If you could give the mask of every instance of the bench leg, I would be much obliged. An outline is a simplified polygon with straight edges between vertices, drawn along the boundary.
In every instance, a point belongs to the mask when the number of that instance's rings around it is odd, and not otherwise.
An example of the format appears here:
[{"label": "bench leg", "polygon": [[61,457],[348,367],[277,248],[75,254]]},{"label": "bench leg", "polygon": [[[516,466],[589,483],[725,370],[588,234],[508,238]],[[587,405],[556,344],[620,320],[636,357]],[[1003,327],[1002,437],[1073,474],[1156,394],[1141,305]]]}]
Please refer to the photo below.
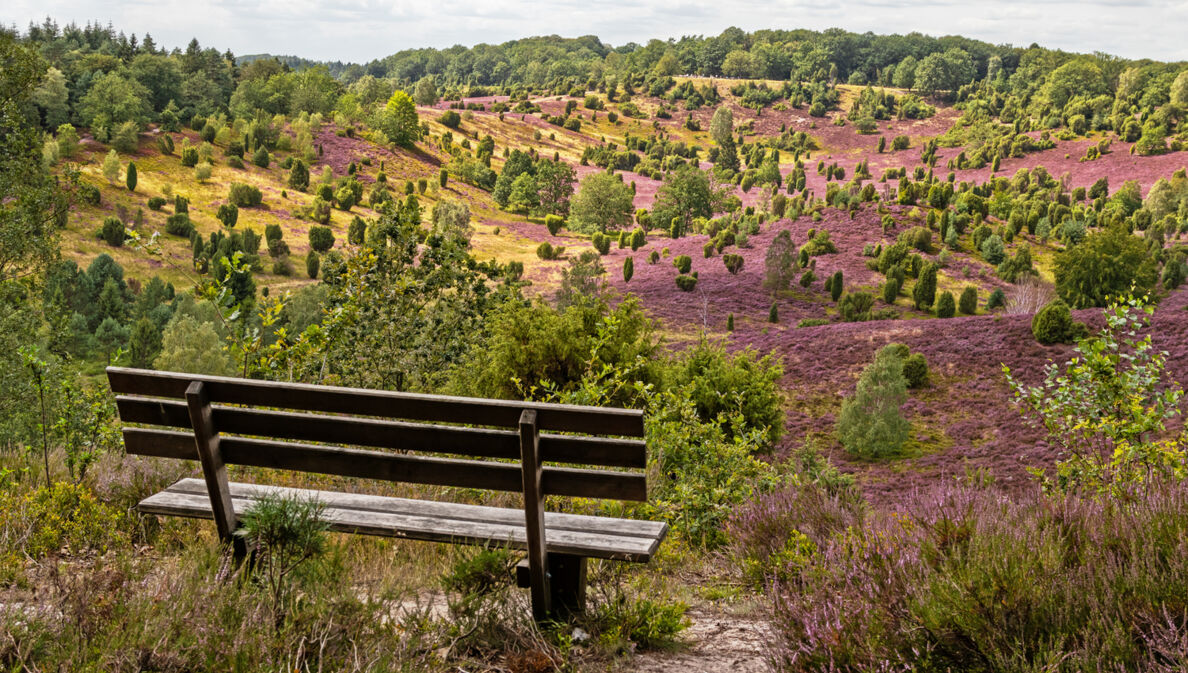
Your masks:
[{"label": "bench leg", "polygon": [[547,558],[550,577],[551,600],[554,617],[562,620],[571,615],[581,615],[584,611],[586,602],[587,562],[586,557],[566,554],[549,553]]},{"label": "bench leg", "polygon": [[[550,611],[547,618],[563,620],[570,616],[584,613],[586,598],[587,572],[587,557],[554,553],[548,553],[546,564],[548,579]],[[531,588],[531,580],[529,564],[527,558],[516,566],[516,583],[521,588]]]}]

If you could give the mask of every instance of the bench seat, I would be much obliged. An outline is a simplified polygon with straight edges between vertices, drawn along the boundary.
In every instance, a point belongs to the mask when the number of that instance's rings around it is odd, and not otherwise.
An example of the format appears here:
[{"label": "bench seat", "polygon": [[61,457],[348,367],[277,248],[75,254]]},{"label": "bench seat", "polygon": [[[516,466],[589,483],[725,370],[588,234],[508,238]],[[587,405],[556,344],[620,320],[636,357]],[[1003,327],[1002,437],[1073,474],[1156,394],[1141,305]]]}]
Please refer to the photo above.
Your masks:
[{"label": "bench seat", "polygon": [[[229,482],[228,487],[236,515],[241,517],[257,497],[267,494],[315,500],[325,506],[323,516],[332,531],[494,547],[527,548],[525,513],[521,508],[505,508],[318,490]],[[668,524],[660,522],[546,512],[544,516],[546,548],[549,553],[648,563],[667,534]],[[185,478],[140,502],[138,508],[141,513],[211,519],[213,515],[210,498],[204,479]]]}]

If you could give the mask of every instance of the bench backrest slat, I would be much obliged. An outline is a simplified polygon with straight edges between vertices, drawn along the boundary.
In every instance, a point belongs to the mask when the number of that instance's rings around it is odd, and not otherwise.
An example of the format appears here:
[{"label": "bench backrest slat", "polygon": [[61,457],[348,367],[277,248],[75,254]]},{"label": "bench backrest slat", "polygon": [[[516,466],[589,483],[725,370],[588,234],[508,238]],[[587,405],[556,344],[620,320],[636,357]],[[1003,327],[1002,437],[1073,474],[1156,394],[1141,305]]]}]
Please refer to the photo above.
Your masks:
[{"label": "bench backrest slat", "polygon": [[200,381],[205,384],[212,403],[253,405],[313,412],[353,414],[383,418],[478,425],[517,429],[521,413],[527,409],[537,410],[537,427],[543,431],[566,432],[635,437],[644,437],[643,414],[637,410],[443,396],[276,382],[110,367],[107,371],[111,389],[118,394],[183,399],[189,383]]},{"label": "bench backrest slat", "polygon": [[[363,450],[229,436],[221,436],[220,449],[225,463],[359,478],[516,492],[522,490],[522,472],[519,464],[421,457]],[[543,494],[550,495],[642,501],[646,500],[646,477],[641,473],[550,467],[543,467]],[[123,434],[128,453],[158,457],[199,460],[193,434],[189,432],[135,428],[126,428]]]},{"label": "bench backrest slat", "polygon": [[[490,458],[520,459],[520,439],[517,431],[420,424],[366,418],[272,411],[214,405],[213,411],[214,424],[222,434],[263,436],[276,438]],[[541,434],[540,449],[543,461],[611,467],[642,468],[646,466],[646,447],[643,441],[566,435]],[[117,406],[121,419],[126,422],[181,428],[191,428],[190,416],[183,402],[122,395],[117,397]]]}]

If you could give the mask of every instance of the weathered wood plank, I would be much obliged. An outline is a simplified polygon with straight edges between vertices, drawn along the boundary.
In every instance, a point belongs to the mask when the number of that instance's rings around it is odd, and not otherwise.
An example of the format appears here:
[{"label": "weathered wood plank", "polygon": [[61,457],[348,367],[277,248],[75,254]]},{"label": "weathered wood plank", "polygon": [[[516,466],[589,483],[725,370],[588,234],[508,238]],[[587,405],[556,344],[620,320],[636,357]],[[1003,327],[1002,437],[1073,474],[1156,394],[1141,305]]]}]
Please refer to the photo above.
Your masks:
[{"label": "weathered wood plank", "polygon": [[192,427],[195,448],[200,460],[213,516],[220,539],[225,543],[233,545],[235,557],[242,558],[247,552],[242,539],[237,540],[234,534],[237,527],[237,520],[228,487],[227,473],[222,455],[220,438],[212,419],[211,405],[203,382],[193,382],[187,387],[185,398]]},{"label": "weathered wood plank", "polygon": [[[517,526],[525,526],[524,512],[519,509],[402,498],[369,494],[295,488],[237,482],[230,482],[229,489],[233,498],[252,499],[268,494],[290,497],[315,498],[326,505],[343,509],[472,521]],[[566,530],[616,536],[645,538],[651,540],[663,540],[669,527],[664,522],[550,512],[545,512],[545,526],[548,531]],[[184,478],[169,487],[167,492],[205,496],[206,488],[202,479]]]},{"label": "weathered wood plank", "polygon": [[[270,411],[213,405],[213,420],[223,435],[253,435],[285,439],[493,458],[518,459],[520,455],[519,437],[516,431],[431,425],[345,416]],[[642,468],[646,466],[646,446],[643,441],[606,438],[542,434],[539,440],[542,461],[613,467]],[[179,428],[191,428],[190,420],[184,403],[136,396],[117,396],[117,407],[122,421]]]},{"label": "weathered wood plank", "polygon": [[552,613],[552,596],[548,572],[544,514],[543,471],[538,455],[539,443],[536,411],[526,409],[521,416],[519,426],[521,454],[522,490],[526,524],[527,556],[529,563],[530,589],[534,616],[537,621],[545,621]]},{"label": "weathered wood plank", "polygon": [[[224,462],[233,464],[399,482],[519,492],[522,488],[522,476],[519,464],[396,455],[374,451],[245,438],[232,436],[222,438],[220,444]],[[642,474],[605,470],[587,470],[546,466],[542,476],[544,494],[549,495],[642,501],[647,499],[646,477]],[[197,460],[192,433],[126,427],[123,431],[126,451],[131,454]]]},{"label": "weathered wood plank", "polygon": [[181,399],[190,383],[198,380],[206,384],[211,401],[218,403],[254,405],[305,411],[354,414],[380,417],[516,428],[522,411],[532,409],[538,412],[538,428],[551,431],[644,437],[643,414],[637,410],[443,396],[264,381],[115,367],[108,367],[107,372],[112,391],[121,394]]},{"label": "weathered wood plank", "polygon": [[[520,526],[424,516],[406,515],[328,507],[322,513],[331,531],[451,543],[471,544],[492,547],[506,546],[516,549],[525,549],[527,544],[525,527]],[[647,562],[654,554],[661,540],[579,532],[567,530],[549,532],[547,552],[635,562]],[[208,519],[212,518],[209,498],[201,495],[164,491],[141,501],[137,508],[143,513]],[[241,515],[254,503],[253,499],[233,496],[232,500],[237,516]]]}]

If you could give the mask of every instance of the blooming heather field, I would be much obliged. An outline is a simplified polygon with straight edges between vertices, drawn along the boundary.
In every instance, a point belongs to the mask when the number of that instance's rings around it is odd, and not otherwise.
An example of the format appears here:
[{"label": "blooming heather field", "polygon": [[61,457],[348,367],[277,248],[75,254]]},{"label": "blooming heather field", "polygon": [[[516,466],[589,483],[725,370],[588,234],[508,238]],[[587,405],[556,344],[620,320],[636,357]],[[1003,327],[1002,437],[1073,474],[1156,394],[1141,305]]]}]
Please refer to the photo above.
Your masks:
[{"label": "blooming heather field", "polygon": [[[866,246],[893,243],[900,230],[923,224],[927,208],[893,204],[898,179],[879,181],[885,170],[921,168],[923,143],[944,134],[962,114],[942,103],[929,119],[879,121],[875,133],[859,134],[852,123],[836,124],[859,89],[842,87],[842,108],[814,118],[803,108],[753,110],[743,106],[716,83],[747,143],[780,135],[781,129],[806,132],[815,147],[804,159],[807,192],[823,197],[831,183],[815,170],[819,161],[845,168],[848,180],[859,161],[867,161],[878,193],[893,201],[863,204],[853,212],[826,207],[817,218],[767,220],[742,248],[731,246],[723,252],[741,255],[745,264],[736,276],[728,272],[718,251],[704,258],[705,235],[693,234],[675,241],[655,230],[637,252],[614,245],[602,260],[609,284],[617,293],[634,293],[662,327],[672,347],[680,348],[701,332],[725,340],[729,348],[774,353],[783,364],[788,429],[781,447],[789,450],[811,435],[820,438],[843,468],[858,473],[871,496],[892,498],[906,486],[985,467],[1006,487],[1026,484],[1025,467],[1050,464],[1055,456],[1038,431],[1025,425],[1009,404],[1001,364],[1034,379],[1044,362],[1066,358],[1069,346],[1040,346],[1030,334],[1030,315],[985,314],[941,320],[911,307],[910,296],[902,296],[888,312],[897,319],[844,324],[822,281],[839,270],[849,291],[867,291],[879,298],[884,276],[867,267]],[[345,176],[353,163],[358,181],[370,190],[381,168],[395,191],[423,179],[429,187],[420,197],[426,213],[441,199],[463,200],[472,210],[477,256],[524,262],[529,295],[551,296],[569,259],[589,246],[589,237],[563,230],[551,237],[542,221],[501,210],[489,193],[454,179],[440,189],[436,177],[449,158],[437,140],[448,130],[456,143],[492,136],[496,147],[491,168],[500,170],[508,150],[530,150],[571,163],[579,180],[602,169],[581,161],[585,148],[655,135],[706,148],[715,106],[673,111],[672,119],[607,118],[622,105],[607,102],[604,111],[588,111],[577,98],[578,132],[550,124],[537,113],[495,112],[490,106],[510,104],[506,95],[463,99],[461,127],[449,130],[437,121],[452,101],[418,109],[431,137],[410,150],[378,145],[327,122],[313,135],[318,154],[309,171],[315,180],[328,166],[335,177]],[[151,138],[143,138],[137,156],[144,188],[136,194],[109,187],[99,174],[100,154],[83,154],[83,179],[104,189],[102,205],[80,208],[67,236],[66,254],[85,260],[101,251],[90,233],[105,216],[134,209],[166,184],[195,203],[194,222],[201,233],[217,229],[213,211],[225,202],[229,182],[246,181],[262,188],[266,206],[241,215],[241,226],[283,225],[299,267],[307,251],[308,221],[298,217],[312,196],[290,190],[282,197],[286,173],[274,163],[269,169],[217,167],[210,181],[199,183],[172,158],[157,154]],[[931,386],[913,393],[904,409],[913,426],[907,459],[884,463],[850,461],[833,438],[832,427],[841,402],[877,349],[896,340],[926,355],[931,368]],[[1129,153],[1132,144],[1113,138],[1112,151],[1093,161],[1079,161],[1104,135],[1056,141],[1054,148],[1004,160],[996,173],[989,167],[954,171],[954,181],[977,183],[1040,166],[1072,187],[1088,187],[1104,176],[1114,190],[1128,179],[1138,181],[1142,192],[1188,163],[1184,151],[1144,157]],[[816,280],[805,288],[796,283],[778,301],[779,321],[767,322],[773,297],[762,288],[766,250],[777,233],[786,229],[798,246],[814,230],[827,230],[838,251],[814,258]],[[946,254],[937,291],[976,287],[982,303],[994,289],[1013,289],[968,245]],[[1176,291],[1162,303],[1156,321],[1158,343],[1172,352],[1169,363],[1175,375],[1188,380],[1188,352],[1184,351],[1188,298]],[[165,263],[121,249],[115,256],[135,277],[158,273],[183,284],[188,247],[165,237]],[[1027,242],[1044,282],[1051,283],[1051,258],[1060,245],[1025,233],[1006,245],[1008,255]],[[652,209],[662,180],[625,170],[623,181],[635,184],[634,208]],[[692,293],[677,289],[672,257],[689,255],[699,279]],[[376,216],[361,204],[349,212],[333,210],[330,225],[342,246],[350,218]],[[726,187],[745,206],[768,207],[760,188]],[[569,96],[529,99],[545,115],[564,115]],[[569,253],[556,262],[537,259],[534,248],[546,240]],[[258,282],[283,288],[304,285],[304,278],[271,276],[265,269]],[[942,146],[937,151],[937,174],[963,148]],[[648,114],[664,104],[659,98],[638,95],[633,102]],[[783,152],[779,171],[786,178],[794,172],[792,152]],[[166,213],[146,212],[146,229],[161,228]],[[634,277],[626,284],[620,271],[626,258],[634,258]],[[891,138],[908,135],[909,149],[890,151]],[[199,144],[197,132],[188,131],[173,138]],[[796,327],[804,319],[829,320],[827,325]],[[896,220],[896,228],[883,233],[884,215]],[[875,151],[880,136],[888,141],[885,153]],[[1096,311],[1088,310],[1078,317],[1094,323]],[[690,115],[701,131],[684,127]],[[725,329],[732,314],[736,330]],[[713,167],[702,155],[699,167]],[[925,260],[940,261],[935,250]]]}]

